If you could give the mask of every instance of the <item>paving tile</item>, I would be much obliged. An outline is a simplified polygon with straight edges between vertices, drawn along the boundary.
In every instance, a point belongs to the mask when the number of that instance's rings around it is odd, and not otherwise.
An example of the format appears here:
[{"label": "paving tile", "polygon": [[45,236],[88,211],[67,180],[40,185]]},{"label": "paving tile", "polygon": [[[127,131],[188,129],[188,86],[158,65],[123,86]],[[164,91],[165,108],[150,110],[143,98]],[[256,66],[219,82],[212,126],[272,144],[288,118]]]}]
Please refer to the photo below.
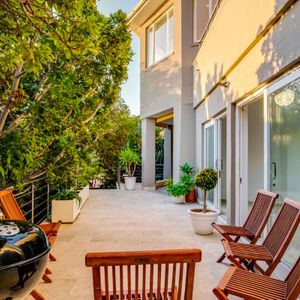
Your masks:
[{"label": "paving tile", "polygon": [[[196,266],[194,293],[194,300],[206,300],[215,299],[212,290],[227,268],[229,264],[217,264],[216,261],[222,252],[220,237],[217,233],[207,236],[201,236],[193,233],[187,210],[195,206],[195,204],[179,205],[174,204],[169,196],[159,193],[140,190],[132,191],[102,190],[93,190],[89,199],[84,206],[81,213],[74,224],[62,224],[53,252],[57,258],[57,262],[49,262],[49,267],[53,273],[51,277],[54,283],[46,284],[41,282],[37,288],[48,300],[86,300],[93,299],[91,269],[85,267],[85,253],[90,252],[105,251],[166,249],[193,248],[201,248],[203,257],[202,262]],[[25,300],[31,300],[30,296]]]}]

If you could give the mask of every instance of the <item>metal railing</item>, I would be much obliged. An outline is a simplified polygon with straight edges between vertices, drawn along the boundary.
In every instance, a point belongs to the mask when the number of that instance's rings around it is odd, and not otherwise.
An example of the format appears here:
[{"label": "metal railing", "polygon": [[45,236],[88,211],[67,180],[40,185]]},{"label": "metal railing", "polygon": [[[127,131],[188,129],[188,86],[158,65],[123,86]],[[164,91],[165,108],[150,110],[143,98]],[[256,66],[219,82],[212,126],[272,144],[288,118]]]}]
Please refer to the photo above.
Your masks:
[{"label": "metal railing", "polygon": [[164,179],[164,164],[156,164],[155,169],[155,177],[156,181],[160,181]]},{"label": "metal railing", "polygon": [[45,182],[44,178],[25,183],[23,190],[19,192],[15,189],[14,194],[27,221],[29,221],[35,224],[39,224],[46,220],[50,220],[51,209],[51,205],[49,197],[50,195],[50,188],[49,184]]}]

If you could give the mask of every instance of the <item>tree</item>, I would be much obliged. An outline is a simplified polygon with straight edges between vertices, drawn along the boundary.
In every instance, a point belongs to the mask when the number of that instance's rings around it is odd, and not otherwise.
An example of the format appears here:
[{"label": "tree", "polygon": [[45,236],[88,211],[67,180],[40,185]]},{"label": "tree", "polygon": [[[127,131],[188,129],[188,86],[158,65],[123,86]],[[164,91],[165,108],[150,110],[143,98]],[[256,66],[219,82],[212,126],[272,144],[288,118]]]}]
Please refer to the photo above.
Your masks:
[{"label": "tree", "polygon": [[76,0],[76,6],[73,1],[8,0],[0,2],[0,162],[0,185],[21,184],[26,181],[46,176],[50,181],[59,182],[67,178],[70,183],[77,179],[80,174],[84,173],[84,179],[98,172],[97,151],[95,147],[99,140],[98,128],[119,97],[121,84],[127,77],[127,67],[132,55],[130,48],[131,38],[126,22],[126,14],[119,11],[107,18],[98,12],[94,0]]},{"label": "tree", "polygon": [[128,106],[125,104],[123,99],[119,99],[114,105],[109,113],[103,119],[103,123],[98,128],[97,132],[98,136],[95,147],[97,156],[99,159],[99,165],[101,166],[102,172],[105,176],[106,187],[110,187],[115,186],[118,164],[119,166],[119,155],[121,150],[125,147],[128,147],[141,154],[141,132],[140,119],[135,116],[131,116]]}]

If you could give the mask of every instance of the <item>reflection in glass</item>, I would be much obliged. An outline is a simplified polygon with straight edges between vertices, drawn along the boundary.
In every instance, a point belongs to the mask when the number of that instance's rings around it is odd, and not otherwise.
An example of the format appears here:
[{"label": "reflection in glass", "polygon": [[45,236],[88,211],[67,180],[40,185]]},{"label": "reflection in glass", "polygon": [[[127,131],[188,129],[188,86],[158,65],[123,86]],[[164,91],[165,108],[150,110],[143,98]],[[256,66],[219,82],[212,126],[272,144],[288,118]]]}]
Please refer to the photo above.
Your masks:
[{"label": "reflection in glass", "polygon": [[167,34],[167,16],[163,16],[155,25],[155,61],[158,61],[164,57],[167,52],[167,38],[166,40]]},{"label": "reflection in glass", "polygon": [[172,51],[173,50],[174,36],[174,20],[173,11],[170,11],[169,15],[168,26],[168,40],[167,51],[168,53]]},{"label": "reflection in glass", "polygon": [[147,65],[150,65],[154,63],[153,46],[154,48],[154,38],[153,27],[151,27],[148,29],[147,40],[147,46],[148,58]]},{"label": "reflection in glass", "polygon": [[[272,191],[279,193],[280,197],[278,203],[276,204],[272,214],[272,221],[273,223],[284,197],[287,197],[296,201],[300,202],[300,183],[299,179],[300,165],[300,78],[299,78],[269,95],[268,98],[270,109],[270,186]],[[288,250],[284,260],[288,265],[292,265],[296,258],[300,245],[299,239],[300,235],[298,231],[291,245]]]},{"label": "reflection in glass", "polygon": [[171,9],[157,21],[147,29],[147,64],[148,66],[163,59],[164,57],[173,51],[174,37],[174,14],[172,9]]}]

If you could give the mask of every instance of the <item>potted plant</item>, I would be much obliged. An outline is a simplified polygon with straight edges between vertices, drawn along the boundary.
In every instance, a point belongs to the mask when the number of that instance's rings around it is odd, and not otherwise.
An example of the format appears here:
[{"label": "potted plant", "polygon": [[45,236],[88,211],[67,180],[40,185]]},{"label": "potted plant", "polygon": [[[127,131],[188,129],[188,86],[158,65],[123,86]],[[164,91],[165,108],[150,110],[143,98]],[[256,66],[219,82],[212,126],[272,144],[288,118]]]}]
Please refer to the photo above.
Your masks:
[{"label": "potted plant", "polygon": [[71,189],[60,189],[56,194],[51,197],[52,201],[52,222],[56,222],[61,221],[64,223],[73,223],[79,214],[80,212],[80,205],[81,199],[77,192],[75,190]]},{"label": "potted plant", "polygon": [[185,196],[188,192],[188,188],[183,184],[181,182],[176,184],[173,183],[173,179],[171,178],[170,177],[167,181],[167,191],[172,198],[173,200],[176,204],[180,204],[185,202]]},{"label": "potted plant", "polygon": [[188,190],[188,192],[185,196],[185,201],[189,203],[194,203],[196,200],[196,195],[194,185],[194,180],[193,176],[194,172],[194,168],[187,163],[184,163],[184,164],[180,166],[181,173],[182,175],[180,179],[180,180],[183,184],[187,186]]},{"label": "potted plant", "polygon": [[216,210],[207,209],[207,192],[215,188],[217,184],[218,180],[218,173],[214,169],[210,168],[203,169],[195,175],[195,185],[203,190],[203,209],[193,209],[189,210],[189,214],[190,214],[193,227],[195,232],[199,234],[210,234],[213,232],[213,228],[211,224],[217,221],[218,216],[220,212]]},{"label": "potted plant", "polygon": [[134,177],[134,174],[136,169],[136,165],[140,163],[140,158],[138,154],[134,151],[128,148],[129,149],[123,149],[120,153],[119,157],[121,165],[126,168],[125,184],[125,188],[128,190],[134,190],[136,181],[136,177]]}]

